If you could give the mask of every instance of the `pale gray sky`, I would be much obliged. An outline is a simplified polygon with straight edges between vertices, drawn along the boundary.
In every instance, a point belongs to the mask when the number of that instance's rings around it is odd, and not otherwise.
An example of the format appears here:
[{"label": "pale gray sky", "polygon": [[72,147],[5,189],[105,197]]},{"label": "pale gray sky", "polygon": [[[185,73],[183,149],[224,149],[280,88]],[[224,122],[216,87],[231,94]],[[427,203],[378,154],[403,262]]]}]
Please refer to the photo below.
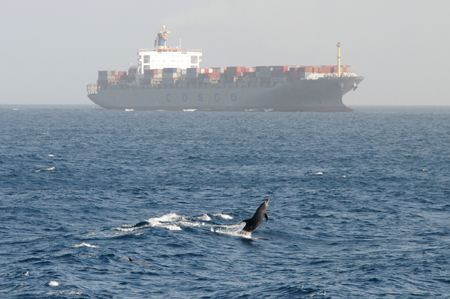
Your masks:
[{"label": "pale gray sky", "polygon": [[44,1],[0,0],[0,78],[2,90],[0,104],[92,104],[87,96],[86,85],[96,81],[98,70],[127,70],[130,63],[137,64],[137,49],[153,46],[156,32],[163,24],[173,31],[169,45],[177,45],[181,37],[183,49],[203,49],[202,67],[276,65],[325,65],[336,64],[337,42],[341,42],[342,65],[352,65],[365,79],[358,89],[344,96],[344,104],[351,105],[450,105],[448,86],[450,66],[450,0],[415,1],[411,0],[379,0],[375,1],[345,0],[304,1],[300,0],[251,0],[205,1],[201,0],[129,1],[106,0],[102,1]]}]

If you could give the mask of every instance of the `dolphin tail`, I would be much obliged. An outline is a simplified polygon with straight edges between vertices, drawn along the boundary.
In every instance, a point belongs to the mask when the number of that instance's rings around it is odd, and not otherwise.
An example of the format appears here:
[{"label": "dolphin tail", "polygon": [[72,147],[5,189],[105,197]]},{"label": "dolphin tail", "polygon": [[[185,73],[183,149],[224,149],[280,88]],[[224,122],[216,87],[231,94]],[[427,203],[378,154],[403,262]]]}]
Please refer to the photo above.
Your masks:
[{"label": "dolphin tail", "polygon": [[266,212],[265,215],[266,221],[270,220],[269,219],[268,215],[267,214]]}]

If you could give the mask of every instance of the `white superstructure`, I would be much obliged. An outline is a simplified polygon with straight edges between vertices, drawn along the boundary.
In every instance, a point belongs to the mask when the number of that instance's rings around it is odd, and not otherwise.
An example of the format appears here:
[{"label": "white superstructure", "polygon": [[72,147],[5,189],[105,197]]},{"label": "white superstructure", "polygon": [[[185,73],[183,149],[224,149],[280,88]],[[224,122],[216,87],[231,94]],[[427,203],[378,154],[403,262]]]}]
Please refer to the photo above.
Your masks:
[{"label": "white superstructure", "polygon": [[182,51],[181,47],[173,48],[167,48],[168,33],[172,31],[168,31],[164,25],[163,30],[159,31],[156,38],[154,48],[152,49],[140,49],[138,53],[139,65],[139,73],[144,74],[145,70],[155,69],[172,68],[186,69],[187,68],[200,68],[199,64],[202,60],[202,50],[192,50]]}]

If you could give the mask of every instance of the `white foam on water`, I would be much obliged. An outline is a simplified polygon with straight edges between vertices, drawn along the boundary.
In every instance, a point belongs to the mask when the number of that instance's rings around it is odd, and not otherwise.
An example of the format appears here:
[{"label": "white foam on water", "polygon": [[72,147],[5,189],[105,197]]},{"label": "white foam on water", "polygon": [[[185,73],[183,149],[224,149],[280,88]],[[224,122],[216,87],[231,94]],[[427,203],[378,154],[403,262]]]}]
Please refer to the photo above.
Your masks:
[{"label": "white foam on water", "polygon": [[66,295],[73,296],[73,295],[80,296],[86,296],[83,292],[79,291],[64,291],[60,292],[54,291],[50,291],[52,292],[48,292],[45,294],[52,296],[62,296]]},{"label": "white foam on water", "polygon": [[220,218],[225,219],[230,220],[234,218],[232,216],[220,213],[216,213],[218,214],[211,214],[216,217],[222,217]]},{"label": "white foam on water", "polygon": [[[242,236],[243,235],[238,233],[242,230],[243,225],[232,226],[215,225],[209,222],[212,221],[211,217],[207,214],[195,217],[185,216],[181,216],[175,213],[171,213],[158,217],[150,218],[134,225],[123,225],[122,227],[114,228],[112,229],[121,232],[131,232],[143,229],[146,229],[155,227],[170,230],[182,230],[182,227],[201,227],[210,228],[214,232],[214,228],[218,227],[216,232]],[[210,214],[225,219],[234,219],[230,216],[222,213]]]},{"label": "white foam on water", "polygon": [[245,227],[245,223],[238,223],[240,224],[231,225],[227,225],[219,226],[217,229],[211,228],[212,233],[213,232],[233,236],[249,239],[252,239],[251,234],[251,232],[245,232],[241,230]]},{"label": "white foam on water", "polygon": [[134,109],[125,109],[125,111],[129,112],[134,111]]},{"label": "white foam on water", "polygon": [[311,298],[317,296],[326,296],[326,291],[322,291],[324,292],[315,293],[308,296],[311,297]]},{"label": "white foam on water", "polygon": [[57,168],[55,167],[48,167],[50,168],[45,168],[34,171],[37,173],[37,172],[46,171],[53,171]]},{"label": "white foam on water", "polygon": [[145,221],[150,222],[150,226],[164,228],[170,230],[182,230],[181,227],[172,223],[178,220],[181,220],[182,217],[174,213],[170,213],[159,217],[151,218]]},{"label": "white foam on water", "polygon": [[55,157],[55,155],[51,154],[46,155],[49,157]]},{"label": "white foam on water", "polygon": [[81,247],[87,247],[98,248],[100,247],[96,245],[92,245],[88,243],[83,242],[80,244],[79,244],[72,246],[76,248]]},{"label": "white foam on water", "polygon": [[59,283],[57,281],[53,281],[53,280],[49,282],[48,285],[51,286],[59,286]]},{"label": "white foam on water", "polygon": [[212,220],[210,216],[206,214],[203,215],[198,217],[197,218],[197,219],[205,221],[210,221]]},{"label": "white foam on water", "polygon": [[323,172],[315,172],[317,173],[312,173],[315,175],[323,175]]}]

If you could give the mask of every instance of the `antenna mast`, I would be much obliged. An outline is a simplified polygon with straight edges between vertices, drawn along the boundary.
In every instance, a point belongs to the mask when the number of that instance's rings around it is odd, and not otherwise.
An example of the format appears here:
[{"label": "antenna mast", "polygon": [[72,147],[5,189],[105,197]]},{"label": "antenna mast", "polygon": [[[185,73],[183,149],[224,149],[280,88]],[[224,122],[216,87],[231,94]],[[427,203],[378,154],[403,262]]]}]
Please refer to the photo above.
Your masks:
[{"label": "antenna mast", "polygon": [[340,60],[341,57],[340,52],[340,44],[339,41],[337,45],[338,49],[338,57],[337,55],[338,61],[338,77],[341,77],[341,73]]}]

